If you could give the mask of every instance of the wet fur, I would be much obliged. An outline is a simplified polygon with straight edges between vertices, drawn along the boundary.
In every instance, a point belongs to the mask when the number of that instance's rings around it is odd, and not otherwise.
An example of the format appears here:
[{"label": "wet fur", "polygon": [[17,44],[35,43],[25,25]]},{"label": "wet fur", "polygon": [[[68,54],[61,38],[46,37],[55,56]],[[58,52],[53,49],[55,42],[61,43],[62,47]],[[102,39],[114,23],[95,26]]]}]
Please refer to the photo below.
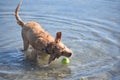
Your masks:
[{"label": "wet fur", "polygon": [[20,17],[18,13],[20,6],[22,2],[22,0],[21,1],[18,5],[15,11],[15,15],[17,22],[22,28],[22,32],[21,32],[23,40],[24,47],[24,51],[27,51],[29,47],[30,44],[33,48],[32,53],[31,51],[31,55],[28,56],[32,59],[37,59],[38,55],[43,55],[44,53],[46,58],[49,54],[50,56],[48,63],[51,63],[51,61],[56,60],[54,59],[61,57],[59,56],[63,56],[70,57],[72,53],[72,51],[65,46],[61,41],[61,37],[62,33],[61,32],[57,32],[56,34],[56,38],[55,38],[52,36],[41,27],[39,23],[31,21],[32,22],[24,22]]}]

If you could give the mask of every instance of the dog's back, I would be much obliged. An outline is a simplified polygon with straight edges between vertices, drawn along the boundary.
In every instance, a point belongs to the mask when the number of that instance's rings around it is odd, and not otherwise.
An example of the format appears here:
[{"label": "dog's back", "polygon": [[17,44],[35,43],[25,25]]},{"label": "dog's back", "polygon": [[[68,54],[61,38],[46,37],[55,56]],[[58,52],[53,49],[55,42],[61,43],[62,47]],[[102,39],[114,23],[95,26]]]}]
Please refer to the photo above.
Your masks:
[{"label": "dog's back", "polygon": [[41,49],[47,46],[47,44],[54,41],[54,38],[40,26],[38,23],[34,22],[29,22],[25,24],[25,26],[22,31],[23,31],[24,34],[26,38],[32,46],[33,48],[41,50],[39,49]]},{"label": "dog's back", "polygon": [[30,44],[34,49],[34,51],[32,52],[36,52],[35,54],[33,53],[34,57],[36,54],[36,53],[39,55],[43,53],[45,53],[45,55],[48,54],[46,55],[50,55],[49,62],[47,63],[51,63],[51,61],[56,60],[54,59],[61,57],[59,56],[63,56],[70,57],[72,54],[72,50],[71,50],[64,45],[61,41],[61,37],[62,33],[61,32],[57,32],[56,35],[55,39],[47,32],[36,22],[24,22],[20,17],[18,13],[18,11],[19,11],[22,0],[21,1],[18,5],[15,11],[15,15],[17,22],[22,28],[22,35],[24,47],[25,52],[28,48]]}]

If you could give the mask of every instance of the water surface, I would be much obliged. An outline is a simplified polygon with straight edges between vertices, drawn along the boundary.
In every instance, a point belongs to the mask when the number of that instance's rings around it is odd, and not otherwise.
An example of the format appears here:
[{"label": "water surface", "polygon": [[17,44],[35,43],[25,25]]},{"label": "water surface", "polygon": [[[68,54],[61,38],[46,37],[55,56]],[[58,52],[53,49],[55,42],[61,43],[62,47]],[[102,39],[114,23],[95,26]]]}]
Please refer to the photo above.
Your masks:
[{"label": "water surface", "polygon": [[25,59],[24,54],[21,50],[23,46],[21,35],[21,28],[16,22],[14,15],[14,11],[19,1],[20,0],[13,0],[9,2],[7,1],[9,0],[3,0],[1,1],[0,2],[0,34],[0,80],[79,80],[84,77],[88,78],[88,80],[120,80],[120,45],[120,10],[120,1],[118,0],[63,0],[23,0],[23,4],[22,4],[20,12],[21,16],[24,21],[35,21],[41,24],[43,28],[54,36],[56,36],[55,35],[57,31],[61,31],[63,35],[62,36],[62,40],[64,44],[65,44],[74,51],[74,53],[70,59],[70,64],[68,65],[63,65],[60,63],[60,59],[56,61],[56,63],[49,66],[38,66],[32,63]]}]

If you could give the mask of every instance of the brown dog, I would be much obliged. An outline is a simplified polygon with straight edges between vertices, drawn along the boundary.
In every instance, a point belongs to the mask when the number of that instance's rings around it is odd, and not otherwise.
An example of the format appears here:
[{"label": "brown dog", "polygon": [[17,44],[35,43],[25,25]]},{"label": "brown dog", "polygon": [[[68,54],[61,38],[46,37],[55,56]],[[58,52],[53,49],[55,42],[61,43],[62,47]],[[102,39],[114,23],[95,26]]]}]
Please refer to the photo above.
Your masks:
[{"label": "brown dog", "polygon": [[40,55],[44,53],[45,55],[47,55],[45,54],[50,55],[49,62],[48,62],[50,65],[51,61],[56,60],[54,59],[61,57],[59,56],[63,56],[70,57],[72,55],[72,51],[65,46],[61,41],[61,34],[62,36],[61,32],[57,32],[56,34],[56,38],[55,39],[47,32],[38,24],[40,23],[32,22],[24,22],[20,17],[18,13],[18,12],[20,8],[20,6],[22,2],[22,0],[21,1],[18,5],[15,11],[15,15],[17,22],[22,28],[22,35],[24,47],[25,52],[28,48],[30,44],[34,49],[33,53],[34,52],[37,52],[32,55],[35,56]]}]

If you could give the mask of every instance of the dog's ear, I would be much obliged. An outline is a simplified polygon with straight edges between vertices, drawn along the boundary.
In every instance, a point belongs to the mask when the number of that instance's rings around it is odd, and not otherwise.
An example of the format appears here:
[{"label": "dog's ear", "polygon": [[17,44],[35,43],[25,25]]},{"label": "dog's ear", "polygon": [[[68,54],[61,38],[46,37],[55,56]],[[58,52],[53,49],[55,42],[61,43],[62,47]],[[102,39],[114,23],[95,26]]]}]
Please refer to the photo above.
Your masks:
[{"label": "dog's ear", "polygon": [[61,41],[62,32],[57,32],[56,35],[55,42],[58,43]]}]

